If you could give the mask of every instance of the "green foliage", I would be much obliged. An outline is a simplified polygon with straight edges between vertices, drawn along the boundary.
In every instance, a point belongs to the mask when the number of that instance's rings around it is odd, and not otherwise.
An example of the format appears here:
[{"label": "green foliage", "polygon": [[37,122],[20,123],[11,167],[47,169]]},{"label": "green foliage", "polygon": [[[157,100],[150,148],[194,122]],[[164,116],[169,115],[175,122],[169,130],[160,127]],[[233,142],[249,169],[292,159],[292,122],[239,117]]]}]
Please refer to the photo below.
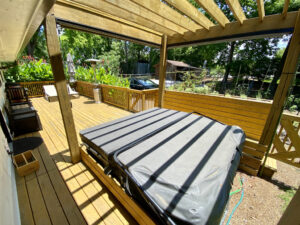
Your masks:
[{"label": "green foliage", "polygon": [[287,109],[290,111],[295,111],[300,109],[300,97],[295,97],[295,95],[291,94],[287,99],[285,107]]},{"label": "green foliage", "polygon": [[289,189],[287,190],[282,194],[278,197],[283,201],[282,211],[284,212],[289,204],[293,197],[296,193],[296,190],[292,189]]},{"label": "green foliage", "polygon": [[204,94],[217,93],[212,91],[211,87],[202,84],[202,81],[205,76],[206,76],[207,72],[208,71],[204,69],[199,73],[201,74],[196,75],[195,73],[191,72],[185,72],[183,78],[184,81],[181,83],[176,84],[171,86],[167,89],[172,90],[180,91],[197,93],[202,94]]},{"label": "green foliage", "polygon": [[99,58],[99,56],[111,50],[112,39],[99,36],[94,34],[82,32],[74,30],[66,29],[62,29],[60,37],[60,41],[64,60],[66,57],[69,52],[74,56],[74,63],[77,65],[83,65],[85,60],[91,58]]},{"label": "green foliage", "polygon": [[[19,63],[20,64],[15,66],[11,68],[10,68],[4,73],[5,77],[8,82],[22,82],[41,81],[46,81],[53,80],[53,76],[50,64],[46,63],[43,59],[38,60],[40,61],[35,60],[31,57],[22,57],[27,61]],[[28,62],[28,58],[30,59]]]},{"label": "green foliage", "polygon": [[102,64],[106,70],[115,75],[119,75],[120,69],[120,63],[121,55],[120,57],[121,42],[113,42],[112,45],[112,49],[108,52],[105,53],[101,56],[99,57],[101,58],[103,63]]},{"label": "green foliage", "polygon": [[96,83],[111,85],[123,87],[129,87],[130,82],[127,78],[123,78],[112,74],[108,72],[108,74],[106,71],[104,67],[99,68],[95,69],[95,73],[93,69],[94,68],[85,68],[80,66],[76,68],[75,79],[77,80],[86,81]]}]

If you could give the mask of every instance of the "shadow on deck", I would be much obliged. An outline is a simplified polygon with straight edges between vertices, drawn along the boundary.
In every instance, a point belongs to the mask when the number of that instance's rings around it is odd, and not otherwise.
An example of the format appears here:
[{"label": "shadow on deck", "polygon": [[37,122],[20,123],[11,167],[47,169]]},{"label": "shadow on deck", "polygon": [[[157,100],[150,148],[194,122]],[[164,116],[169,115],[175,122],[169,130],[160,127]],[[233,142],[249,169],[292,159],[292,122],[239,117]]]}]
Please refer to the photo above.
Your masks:
[{"label": "shadow on deck", "polygon": [[[36,157],[39,161],[40,165],[40,169],[34,173],[24,177],[19,177],[16,173],[16,178],[21,218],[22,224],[121,224],[136,224],[135,221],[123,207],[107,189],[90,171],[82,162],[76,164],[72,164],[63,125],[58,102],[48,102],[43,98],[33,98],[32,102],[40,117],[43,128],[42,131],[29,134],[18,137],[18,139],[24,137],[41,137],[44,142],[33,150]],[[125,116],[131,114],[121,109],[105,104],[83,104],[92,100],[82,96],[78,99],[72,100],[72,110],[75,122],[77,132],[82,129]]]}]

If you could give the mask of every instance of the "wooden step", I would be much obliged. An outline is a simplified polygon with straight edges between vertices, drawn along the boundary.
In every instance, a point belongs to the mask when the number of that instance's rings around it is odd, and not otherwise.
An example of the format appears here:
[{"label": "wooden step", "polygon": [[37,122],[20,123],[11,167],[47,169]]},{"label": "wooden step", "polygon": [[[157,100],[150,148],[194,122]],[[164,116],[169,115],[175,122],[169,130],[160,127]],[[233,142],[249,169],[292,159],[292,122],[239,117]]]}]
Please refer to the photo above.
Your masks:
[{"label": "wooden step", "polygon": [[[262,177],[271,178],[273,177],[271,176],[273,176],[276,171],[277,173],[277,160],[269,157],[268,156],[265,164],[265,165],[263,169]],[[262,163],[264,162],[264,158],[263,157]],[[262,169],[262,164],[260,170],[261,171]]]}]

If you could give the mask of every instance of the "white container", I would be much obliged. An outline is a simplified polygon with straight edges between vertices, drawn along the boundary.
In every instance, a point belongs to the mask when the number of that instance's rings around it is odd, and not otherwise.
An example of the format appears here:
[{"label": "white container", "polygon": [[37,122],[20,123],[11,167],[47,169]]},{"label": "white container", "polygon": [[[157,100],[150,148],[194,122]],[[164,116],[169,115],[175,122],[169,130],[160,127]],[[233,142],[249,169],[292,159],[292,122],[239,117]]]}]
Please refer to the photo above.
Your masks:
[{"label": "white container", "polygon": [[98,103],[96,104],[101,103],[101,92],[100,88],[94,88],[93,90],[95,103]]}]

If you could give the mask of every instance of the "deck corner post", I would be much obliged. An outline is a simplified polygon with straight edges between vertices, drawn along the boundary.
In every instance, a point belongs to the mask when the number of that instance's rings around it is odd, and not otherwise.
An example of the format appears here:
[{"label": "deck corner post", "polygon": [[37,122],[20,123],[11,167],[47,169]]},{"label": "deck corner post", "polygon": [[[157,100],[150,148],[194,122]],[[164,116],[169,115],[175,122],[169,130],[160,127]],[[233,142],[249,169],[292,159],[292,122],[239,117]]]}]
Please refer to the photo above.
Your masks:
[{"label": "deck corner post", "polygon": [[289,90],[295,75],[297,68],[300,51],[300,11],[299,9],[294,29],[288,49],[287,54],[282,72],[281,71],[280,81],[276,90],[271,108],[264,127],[263,132],[259,141],[259,143],[264,145],[268,145],[268,149],[266,153],[265,159],[262,165],[262,169],[263,168],[266,160],[278,125],[280,121],[281,115],[283,111],[285,102],[288,96]]},{"label": "deck corner post", "polygon": [[67,83],[66,78],[64,72],[63,61],[60,48],[59,39],[57,34],[55,17],[51,11],[46,17],[44,22],[45,28],[45,34],[49,56],[54,78],[57,92],[60,109],[63,121],[67,139],[71,155],[71,159],[74,164],[82,159],[81,158],[80,151],[75,128],[74,120],[71,108],[71,104],[70,99],[67,88]]},{"label": "deck corner post", "polygon": [[163,35],[160,49],[160,54],[159,73],[159,90],[158,103],[158,107],[162,108],[163,106],[163,102],[165,87],[166,70],[167,62],[167,36],[165,35]]}]

